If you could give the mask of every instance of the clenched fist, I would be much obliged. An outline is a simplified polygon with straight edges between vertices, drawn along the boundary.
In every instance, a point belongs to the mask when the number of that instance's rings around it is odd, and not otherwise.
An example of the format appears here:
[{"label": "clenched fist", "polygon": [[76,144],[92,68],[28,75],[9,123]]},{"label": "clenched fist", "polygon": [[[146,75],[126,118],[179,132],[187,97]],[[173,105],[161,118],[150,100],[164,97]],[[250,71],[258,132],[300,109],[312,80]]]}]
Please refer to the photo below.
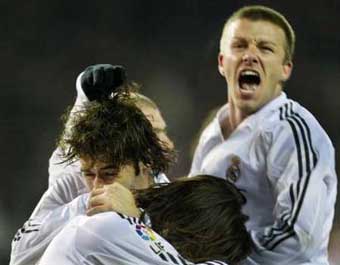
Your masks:
[{"label": "clenched fist", "polygon": [[135,199],[131,191],[116,181],[115,183],[111,184],[95,189],[91,191],[88,203],[87,215],[90,216],[99,213],[103,212],[112,211],[118,212],[132,217],[140,217],[141,212],[137,207],[135,203]]},{"label": "clenched fist", "polygon": [[96,100],[100,100],[108,97],[115,89],[123,84],[126,80],[126,72],[124,67],[118,65],[102,64],[98,64],[87,67],[81,77],[81,86],[85,94],[90,101]]}]

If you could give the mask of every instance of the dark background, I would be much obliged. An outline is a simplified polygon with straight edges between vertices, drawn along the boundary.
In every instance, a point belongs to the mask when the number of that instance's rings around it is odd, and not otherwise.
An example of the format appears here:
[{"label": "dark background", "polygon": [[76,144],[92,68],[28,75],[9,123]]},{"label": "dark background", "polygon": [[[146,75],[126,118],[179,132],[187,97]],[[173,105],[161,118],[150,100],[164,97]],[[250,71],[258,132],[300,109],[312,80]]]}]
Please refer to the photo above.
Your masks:
[{"label": "dark background", "polygon": [[[144,85],[143,92],[158,103],[168,124],[170,136],[174,139],[179,153],[178,164],[170,171],[170,176],[185,175],[189,170],[191,145],[199,130],[203,119],[211,109],[226,102],[227,87],[217,71],[217,57],[220,34],[224,20],[237,8],[247,4],[266,4],[283,13],[294,27],[297,37],[297,43],[293,74],[285,89],[289,96],[307,107],[317,118],[332,140],[336,149],[340,150],[340,72],[339,1],[233,1],[221,0],[143,1],[139,0],[83,1],[58,1],[34,0],[5,2],[1,0],[0,5],[0,66],[0,93],[1,97],[0,112],[1,174],[0,197],[0,264],[8,264],[11,239],[16,231],[29,216],[47,186],[48,175],[47,171],[48,159],[55,146],[55,140],[61,128],[59,118],[66,106],[73,103],[75,96],[75,80],[78,73],[90,64],[101,63],[121,64],[127,67],[130,78]],[[338,203],[335,222],[338,230],[340,225],[340,211]],[[340,233],[332,237],[333,250],[337,237],[339,249]]]}]

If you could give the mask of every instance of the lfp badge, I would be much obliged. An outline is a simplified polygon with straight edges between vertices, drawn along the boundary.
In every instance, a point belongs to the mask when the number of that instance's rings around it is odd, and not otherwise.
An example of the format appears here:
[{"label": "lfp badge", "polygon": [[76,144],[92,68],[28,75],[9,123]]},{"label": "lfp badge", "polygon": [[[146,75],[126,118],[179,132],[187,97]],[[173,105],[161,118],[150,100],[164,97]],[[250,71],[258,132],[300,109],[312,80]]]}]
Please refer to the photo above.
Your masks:
[{"label": "lfp badge", "polygon": [[157,239],[155,234],[153,230],[142,224],[136,224],[136,231],[137,233],[143,240],[148,241],[150,241],[148,243],[151,250],[162,259],[166,261],[168,260],[165,256],[166,251],[165,250],[163,244],[158,240]]},{"label": "lfp badge", "polygon": [[156,240],[156,237],[153,231],[149,228],[142,224],[136,224],[136,231],[139,236],[143,239],[145,240],[149,240],[153,241]]}]

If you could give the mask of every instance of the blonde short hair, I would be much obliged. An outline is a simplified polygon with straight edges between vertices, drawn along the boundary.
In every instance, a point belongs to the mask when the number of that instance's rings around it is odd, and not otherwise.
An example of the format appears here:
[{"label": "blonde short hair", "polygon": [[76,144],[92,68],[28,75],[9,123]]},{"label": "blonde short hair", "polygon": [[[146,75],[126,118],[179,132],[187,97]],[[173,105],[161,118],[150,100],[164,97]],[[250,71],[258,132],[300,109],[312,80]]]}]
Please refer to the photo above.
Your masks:
[{"label": "blonde short hair", "polygon": [[295,34],[290,24],[287,20],[282,14],[278,12],[273,9],[263,6],[259,5],[254,5],[252,6],[246,6],[234,12],[227,20],[224,25],[222,35],[220,42],[220,51],[223,51],[222,47],[225,40],[225,36],[226,30],[230,23],[238,19],[247,19],[253,21],[257,21],[261,20],[269,22],[281,28],[284,32],[286,41],[285,46],[285,62],[293,61],[292,60],[294,54],[295,44]]}]

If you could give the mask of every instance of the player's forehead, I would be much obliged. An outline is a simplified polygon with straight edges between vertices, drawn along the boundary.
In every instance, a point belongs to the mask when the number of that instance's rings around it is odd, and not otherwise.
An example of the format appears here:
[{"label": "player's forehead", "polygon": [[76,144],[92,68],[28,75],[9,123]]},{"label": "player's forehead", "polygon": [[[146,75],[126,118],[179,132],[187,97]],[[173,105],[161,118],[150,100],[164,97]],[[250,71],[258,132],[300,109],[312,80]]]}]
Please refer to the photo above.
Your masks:
[{"label": "player's forehead", "polygon": [[232,21],[227,24],[224,33],[224,38],[229,42],[237,41],[241,40],[249,42],[253,41],[260,42],[265,42],[272,43],[278,45],[283,45],[285,42],[285,38],[284,31],[280,27],[269,21],[265,20],[251,20],[244,18],[240,18]]},{"label": "player's forehead", "polygon": [[106,162],[99,160],[95,160],[85,156],[84,156],[80,158],[81,170],[118,170],[114,163]]}]

